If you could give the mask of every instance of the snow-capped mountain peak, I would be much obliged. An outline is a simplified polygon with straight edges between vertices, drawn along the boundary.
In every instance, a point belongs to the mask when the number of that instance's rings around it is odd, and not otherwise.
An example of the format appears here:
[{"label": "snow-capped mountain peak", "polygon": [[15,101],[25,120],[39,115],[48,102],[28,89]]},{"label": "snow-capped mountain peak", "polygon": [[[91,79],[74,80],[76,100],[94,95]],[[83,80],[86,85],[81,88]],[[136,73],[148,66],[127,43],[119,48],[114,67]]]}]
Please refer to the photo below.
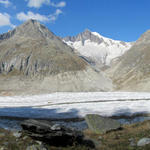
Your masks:
[{"label": "snow-capped mountain peak", "polygon": [[70,36],[63,38],[63,41],[69,45],[70,46],[74,48],[79,52],[81,56],[85,57],[91,61],[93,65],[98,65],[101,67],[105,66],[106,65],[110,65],[112,60],[113,59],[123,55],[126,51],[130,49],[132,45],[132,43],[115,40],[105,37],[96,32],[91,32],[90,30],[86,29],[85,31],[75,36]]}]

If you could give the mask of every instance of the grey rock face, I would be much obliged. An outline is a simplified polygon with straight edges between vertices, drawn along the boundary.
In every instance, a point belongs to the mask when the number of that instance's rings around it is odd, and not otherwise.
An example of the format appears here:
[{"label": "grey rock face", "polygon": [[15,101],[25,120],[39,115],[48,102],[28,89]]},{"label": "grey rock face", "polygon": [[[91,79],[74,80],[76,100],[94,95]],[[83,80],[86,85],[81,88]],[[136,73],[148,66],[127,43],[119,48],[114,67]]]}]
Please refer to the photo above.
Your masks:
[{"label": "grey rock face", "polygon": [[63,38],[64,41],[68,42],[69,41],[73,42],[78,41],[82,41],[82,45],[84,45],[84,43],[86,40],[90,40],[91,42],[95,42],[99,44],[103,42],[104,42],[103,38],[100,38],[92,34],[91,31],[90,32],[87,28],[85,31],[81,33],[76,36],[70,37],[71,36]]},{"label": "grey rock face", "polygon": [[1,34],[0,37],[0,42],[3,40],[9,39],[11,37],[15,34],[16,30],[15,28],[14,30],[10,31],[7,33]]},{"label": "grey rock face", "polygon": [[150,138],[143,138],[138,141],[137,146],[146,146],[144,145],[150,144]]},{"label": "grey rock face", "polygon": [[121,124],[117,121],[112,119],[103,117],[95,114],[89,114],[88,116],[87,114],[85,118],[87,123],[90,130],[96,133],[101,134],[114,130],[116,130],[120,128],[121,128]]},{"label": "grey rock face", "polygon": [[120,62],[119,62],[111,69],[113,73],[111,74],[113,74],[112,78],[114,82],[117,86],[117,89],[121,90],[134,91],[150,91],[150,56],[149,58],[150,54],[150,31],[147,31],[136,41],[129,51],[128,51],[121,57]]},{"label": "grey rock face", "polygon": [[[70,42],[68,41],[73,42],[82,41],[82,42],[83,47],[86,40],[91,40],[89,41],[94,42],[98,44],[104,43],[106,47],[109,46],[110,46],[104,39],[103,37],[98,37],[98,36],[93,34],[90,30],[87,29],[83,32],[82,32],[75,36],[68,36],[61,39],[65,41],[66,42]],[[127,43],[122,41],[120,41],[120,44],[126,47],[127,45]],[[115,44],[112,39],[109,39],[109,42],[112,44],[110,45],[114,45]]]},{"label": "grey rock face", "polygon": [[[68,63],[72,60],[77,61],[74,59],[78,59],[78,63],[82,61],[79,57],[74,55],[73,53],[73,49],[72,49],[66,45],[57,37],[45,27],[36,21],[32,20],[26,22],[9,33],[7,33],[9,38],[0,38],[3,39],[0,44],[0,50],[1,54],[0,59],[0,73],[3,74],[15,73],[16,74],[21,72],[22,74],[27,76],[32,75],[30,76],[36,75],[43,74],[56,74],[60,72],[63,72],[67,70],[81,70],[82,70],[83,65],[85,68],[86,64],[85,63],[76,65],[71,69],[71,67]],[[60,63],[66,61],[65,67],[64,65]],[[13,36],[10,35],[13,33]]]}]

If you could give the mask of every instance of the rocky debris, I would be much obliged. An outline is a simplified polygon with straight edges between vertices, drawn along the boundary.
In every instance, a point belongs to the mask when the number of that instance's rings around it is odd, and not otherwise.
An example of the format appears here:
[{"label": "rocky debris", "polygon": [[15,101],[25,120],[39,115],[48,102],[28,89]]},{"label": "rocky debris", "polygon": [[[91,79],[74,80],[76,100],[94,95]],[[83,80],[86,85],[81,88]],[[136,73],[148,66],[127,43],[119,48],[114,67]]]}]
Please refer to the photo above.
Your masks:
[{"label": "rocky debris", "polygon": [[22,135],[22,133],[18,131],[17,132],[13,132],[13,136],[17,138],[20,138]]},{"label": "rocky debris", "polygon": [[117,121],[110,118],[103,117],[95,114],[89,114],[87,115],[86,115],[85,119],[87,123],[90,130],[98,134],[102,134],[110,131],[119,129],[121,128],[121,124]]},{"label": "rocky debris", "polygon": [[101,141],[103,138],[102,136],[99,136],[98,139],[99,140]]},{"label": "rocky debris", "polygon": [[25,136],[24,135],[23,140],[25,140],[29,137],[27,136]]},{"label": "rocky debris", "polygon": [[129,141],[130,142],[130,146],[136,146],[136,142],[134,138],[130,138]]},{"label": "rocky debris", "polygon": [[0,133],[0,138],[5,136],[5,133]]},{"label": "rocky debris", "polygon": [[40,141],[36,141],[37,144],[42,145],[42,142]]},{"label": "rocky debris", "polygon": [[82,143],[83,139],[84,136],[83,136],[82,132],[76,130],[71,128],[66,128],[66,127],[59,124],[55,124],[51,122],[47,121],[43,121],[31,120],[32,119],[22,122],[21,125],[22,127],[24,132],[31,137],[35,139],[51,145],[57,146],[61,146],[72,145],[74,143]]},{"label": "rocky debris", "polygon": [[32,145],[30,146],[29,146],[25,149],[28,150],[49,150],[43,145]]},{"label": "rocky debris", "polygon": [[143,138],[138,141],[137,146],[146,146],[144,145],[150,144],[150,138]]}]

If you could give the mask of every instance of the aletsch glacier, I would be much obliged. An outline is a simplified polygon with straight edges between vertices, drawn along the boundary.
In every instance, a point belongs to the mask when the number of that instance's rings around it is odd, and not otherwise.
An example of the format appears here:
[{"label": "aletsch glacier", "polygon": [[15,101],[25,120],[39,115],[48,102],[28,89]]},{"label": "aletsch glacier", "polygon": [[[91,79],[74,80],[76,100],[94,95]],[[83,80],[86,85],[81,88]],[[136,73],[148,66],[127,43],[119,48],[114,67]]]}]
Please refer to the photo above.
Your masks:
[{"label": "aletsch glacier", "polygon": [[0,99],[0,116],[24,117],[35,118],[68,118],[83,117],[87,114],[91,113],[95,113],[100,115],[112,117],[110,116],[118,116],[122,115],[131,116],[137,114],[145,114],[150,113],[150,93],[123,92],[89,92],[87,93],[56,93],[39,95],[27,96],[1,96]]}]

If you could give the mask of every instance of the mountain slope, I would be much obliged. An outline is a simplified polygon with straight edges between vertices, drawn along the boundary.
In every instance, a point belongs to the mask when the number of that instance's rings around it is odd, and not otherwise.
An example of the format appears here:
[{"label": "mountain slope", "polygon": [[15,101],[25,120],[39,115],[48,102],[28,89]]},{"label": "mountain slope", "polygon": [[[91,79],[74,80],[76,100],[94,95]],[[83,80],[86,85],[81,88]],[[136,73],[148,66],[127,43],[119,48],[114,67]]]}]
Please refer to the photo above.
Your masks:
[{"label": "mountain slope", "polygon": [[99,66],[100,68],[104,66],[108,66],[111,65],[111,62],[113,59],[122,55],[128,50],[129,50],[132,45],[132,43],[130,43],[119,41],[114,40],[104,37],[99,34],[95,32],[92,32],[88,30],[85,30],[85,31],[81,33],[76,36],[72,37],[67,37],[63,38],[64,42],[65,42],[70,46],[76,49],[80,54],[82,56],[88,59],[91,63],[93,65]]},{"label": "mountain slope", "polygon": [[121,90],[136,91],[150,91],[150,30],[146,32],[145,32],[135,43],[132,48],[121,57],[121,61],[118,63],[111,69],[110,70],[109,74],[113,74],[112,79],[113,77],[114,82],[117,86],[117,88]]},{"label": "mountain slope", "polygon": [[44,26],[38,22],[34,20],[29,20],[20,26],[9,32],[1,35],[0,36],[0,81],[1,85],[0,90],[4,90],[29,91],[42,91],[46,92],[67,91],[93,91],[110,90],[112,87],[111,81],[101,73],[96,71],[84,60],[75,54],[73,49],[68,46],[60,39],[51,32]]}]

